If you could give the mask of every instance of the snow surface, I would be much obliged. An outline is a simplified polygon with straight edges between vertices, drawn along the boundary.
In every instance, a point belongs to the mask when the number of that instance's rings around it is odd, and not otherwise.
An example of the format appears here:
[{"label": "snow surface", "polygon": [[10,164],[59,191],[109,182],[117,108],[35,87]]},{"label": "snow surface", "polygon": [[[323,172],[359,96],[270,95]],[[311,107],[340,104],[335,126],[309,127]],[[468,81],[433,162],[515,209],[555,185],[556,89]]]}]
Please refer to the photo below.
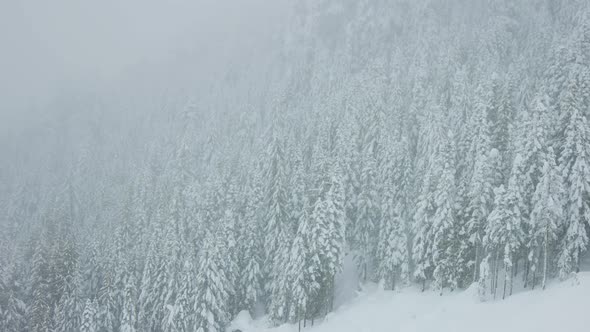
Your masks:
[{"label": "snow surface", "polygon": [[[307,327],[304,331],[323,332],[377,332],[382,331],[427,332],[484,332],[489,331],[514,332],[527,332],[587,331],[590,324],[590,272],[582,272],[572,279],[561,282],[554,281],[544,291],[540,289],[518,293],[504,300],[480,302],[477,296],[477,290],[475,286],[467,290],[439,296],[436,292],[421,292],[416,288],[408,288],[398,291],[384,291],[376,285],[368,285],[353,299],[342,305],[320,323],[312,327]],[[272,328],[265,319],[252,320],[246,312],[242,312],[233,322],[228,331],[239,329],[244,332],[288,332],[297,331],[297,325],[284,325]]]}]

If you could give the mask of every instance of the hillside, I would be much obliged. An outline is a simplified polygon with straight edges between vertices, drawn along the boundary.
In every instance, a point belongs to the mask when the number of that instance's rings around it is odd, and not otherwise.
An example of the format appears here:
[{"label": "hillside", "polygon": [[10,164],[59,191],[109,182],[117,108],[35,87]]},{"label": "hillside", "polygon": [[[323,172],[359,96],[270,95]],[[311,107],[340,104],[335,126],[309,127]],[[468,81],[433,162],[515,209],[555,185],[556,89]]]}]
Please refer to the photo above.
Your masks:
[{"label": "hillside", "polygon": [[[588,311],[588,276],[582,272],[580,286],[572,288],[570,278],[590,264],[590,0],[174,0],[170,2],[140,0],[83,2],[74,10],[70,0],[55,0],[46,8],[21,0],[10,6],[8,32],[25,30],[8,49],[17,63],[9,72],[26,72],[7,79],[0,75],[0,332],[223,332],[233,322],[248,322],[241,312],[251,312],[256,321],[242,329],[284,331],[314,320],[316,331],[539,331],[590,331],[582,311]],[[13,88],[19,92],[9,98],[2,97]]]},{"label": "hillside", "polygon": [[[433,331],[442,332],[498,332],[517,332],[533,331],[537,332],[572,331],[584,331],[590,323],[590,317],[586,311],[590,306],[590,272],[581,272],[577,277],[562,283],[552,283],[544,290],[523,291],[503,300],[480,302],[475,287],[462,291],[440,296],[434,292],[422,292],[415,288],[408,288],[398,291],[384,291],[374,284],[360,292],[357,297],[340,307],[322,322],[304,330],[312,332],[429,332]],[[284,325],[274,328],[269,328],[263,319],[251,321],[247,313],[242,312],[232,324],[233,328],[248,332],[290,332],[299,330],[297,325]]]}]

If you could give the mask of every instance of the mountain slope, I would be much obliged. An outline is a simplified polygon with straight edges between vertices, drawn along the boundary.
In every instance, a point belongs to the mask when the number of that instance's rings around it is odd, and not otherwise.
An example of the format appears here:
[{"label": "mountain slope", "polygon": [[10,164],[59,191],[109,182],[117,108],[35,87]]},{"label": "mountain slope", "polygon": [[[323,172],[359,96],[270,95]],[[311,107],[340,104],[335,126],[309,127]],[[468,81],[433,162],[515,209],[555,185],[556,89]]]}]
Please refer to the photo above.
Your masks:
[{"label": "mountain slope", "polygon": [[[364,290],[353,300],[342,306],[332,314],[328,315],[324,321],[304,330],[316,332],[377,332],[381,331],[394,332],[428,332],[432,331],[443,332],[500,331],[504,332],[519,331],[551,332],[558,331],[584,331],[590,323],[590,317],[587,311],[590,306],[590,272],[582,272],[575,278],[562,283],[553,283],[545,290],[524,291],[502,300],[483,302],[478,301],[475,287],[456,293],[447,294],[440,296],[433,292],[421,292],[417,289],[409,288],[394,292],[381,290],[374,285]],[[297,325],[284,325],[274,328],[268,328],[263,319],[254,321],[249,320],[248,315],[243,312],[233,323],[232,328],[248,332],[271,331],[282,332],[297,331]]]}]

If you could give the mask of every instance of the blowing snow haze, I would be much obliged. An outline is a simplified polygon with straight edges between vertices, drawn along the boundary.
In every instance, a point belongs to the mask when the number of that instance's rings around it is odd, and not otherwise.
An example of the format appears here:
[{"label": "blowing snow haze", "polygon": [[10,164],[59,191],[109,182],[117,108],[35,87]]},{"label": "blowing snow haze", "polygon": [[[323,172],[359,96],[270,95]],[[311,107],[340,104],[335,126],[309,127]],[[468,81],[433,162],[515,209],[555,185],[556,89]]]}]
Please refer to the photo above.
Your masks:
[{"label": "blowing snow haze", "polygon": [[0,331],[82,331],[86,332],[177,331],[213,332],[237,329],[244,331],[430,331],[531,330],[582,330],[590,325],[580,310],[590,305],[582,292],[590,287],[590,63],[590,2],[583,0],[291,0],[47,1],[21,0],[0,2]]}]

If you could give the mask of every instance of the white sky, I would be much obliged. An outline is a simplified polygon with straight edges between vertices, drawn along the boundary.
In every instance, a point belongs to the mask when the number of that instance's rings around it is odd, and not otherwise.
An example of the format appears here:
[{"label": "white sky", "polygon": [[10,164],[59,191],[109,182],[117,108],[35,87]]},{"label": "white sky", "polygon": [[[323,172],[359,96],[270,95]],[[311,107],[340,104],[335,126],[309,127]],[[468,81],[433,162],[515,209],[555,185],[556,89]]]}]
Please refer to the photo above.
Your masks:
[{"label": "white sky", "polygon": [[280,0],[75,0],[0,0],[0,121],[6,122],[32,105],[39,107],[56,95],[63,95],[80,86],[114,82],[129,68],[155,67],[168,65],[179,59],[190,59],[190,66],[207,68],[211,65],[208,61],[233,57],[257,47],[256,43],[273,30],[283,12]]}]

